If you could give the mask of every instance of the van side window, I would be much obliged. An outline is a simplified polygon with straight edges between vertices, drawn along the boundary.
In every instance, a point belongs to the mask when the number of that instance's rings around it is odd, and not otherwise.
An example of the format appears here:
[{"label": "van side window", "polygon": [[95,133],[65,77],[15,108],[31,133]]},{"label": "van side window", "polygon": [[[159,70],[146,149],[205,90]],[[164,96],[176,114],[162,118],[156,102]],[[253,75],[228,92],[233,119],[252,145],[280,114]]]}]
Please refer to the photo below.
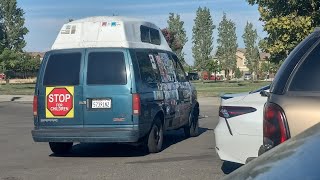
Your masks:
[{"label": "van side window", "polygon": [[[315,91],[319,92],[320,90],[320,70],[319,72],[320,66],[320,62],[319,64],[320,56],[320,44],[318,44],[311,52],[302,63],[297,71],[294,76],[290,85],[289,90],[290,91],[311,91],[309,92]],[[308,83],[305,83],[307,79]]]},{"label": "van side window", "polygon": [[160,45],[161,43],[160,37],[160,33],[159,30],[154,29],[150,28],[151,45],[152,44]]},{"label": "van side window", "polygon": [[162,44],[161,43],[160,35],[160,31],[156,29],[151,28],[144,26],[140,26],[141,37],[141,41],[144,42],[153,44],[158,45]]},{"label": "van side window", "polygon": [[140,72],[141,79],[143,83],[150,84],[157,83],[159,80],[159,73],[156,65],[155,62],[153,54],[146,52],[139,51],[135,53],[138,61]]},{"label": "van side window", "polygon": [[88,56],[87,82],[88,85],[123,85],[127,83],[126,75],[127,77],[126,68],[126,67],[124,55],[122,52],[91,52]]},{"label": "van side window", "polygon": [[156,54],[156,61],[158,65],[161,76],[162,82],[175,82],[176,78],[176,76],[174,68],[174,63],[172,59],[171,59],[167,53],[158,52],[160,53]]},{"label": "van side window", "polygon": [[59,53],[50,55],[47,63],[44,75],[43,85],[46,86],[56,86],[75,85],[79,85],[79,79],[81,56],[82,56],[80,52],[74,52],[70,53]]},{"label": "van side window", "polygon": [[150,43],[150,35],[149,28],[145,26],[140,26],[141,37],[141,41],[143,42]]},{"label": "van side window", "polygon": [[174,60],[174,65],[176,73],[177,79],[180,82],[185,82],[187,81],[186,76],[181,64],[178,59],[176,55],[172,54],[172,56]]}]

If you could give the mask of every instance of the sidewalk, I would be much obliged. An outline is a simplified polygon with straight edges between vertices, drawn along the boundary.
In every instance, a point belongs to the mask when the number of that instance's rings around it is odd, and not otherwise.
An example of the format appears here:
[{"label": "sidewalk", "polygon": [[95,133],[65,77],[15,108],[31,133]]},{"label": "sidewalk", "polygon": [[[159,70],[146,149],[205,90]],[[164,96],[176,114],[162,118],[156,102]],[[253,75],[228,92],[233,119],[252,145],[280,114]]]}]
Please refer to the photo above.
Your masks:
[{"label": "sidewalk", "polygon": [[25,102],[32,103],[33,101],[33,96],[29,95],[0,95],[0,102]]}]

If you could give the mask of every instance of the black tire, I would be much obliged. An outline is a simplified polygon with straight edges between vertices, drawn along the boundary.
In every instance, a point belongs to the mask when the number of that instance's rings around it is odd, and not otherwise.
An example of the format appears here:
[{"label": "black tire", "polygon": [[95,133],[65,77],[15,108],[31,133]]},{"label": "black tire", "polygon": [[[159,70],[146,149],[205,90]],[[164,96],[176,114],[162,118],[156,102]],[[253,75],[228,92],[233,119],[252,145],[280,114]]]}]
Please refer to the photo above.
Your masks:
[{"label": "black tire", "polygon": [[50,149],[51,149],[53,153],[58,154],[64,154],[70,152],[70,151],[72,148],[73,143],[71,142],[66,143],[56,142],[49,142]]},{"label": "black tire", "polygon": [[199,117],[198,109],[196,108],[190,113],[188,123],[184,128],[184,131],[186,138],[193,137],[195,137],[199,135],[199,124],[198,115]]},{"label": "black tire", "polygon": [[148,136],[147,143],[147,148],[149,153],[157,153],[161,151],[162,150],[163,138],[163,126],[158,116],[154,121],[149,134]]}]

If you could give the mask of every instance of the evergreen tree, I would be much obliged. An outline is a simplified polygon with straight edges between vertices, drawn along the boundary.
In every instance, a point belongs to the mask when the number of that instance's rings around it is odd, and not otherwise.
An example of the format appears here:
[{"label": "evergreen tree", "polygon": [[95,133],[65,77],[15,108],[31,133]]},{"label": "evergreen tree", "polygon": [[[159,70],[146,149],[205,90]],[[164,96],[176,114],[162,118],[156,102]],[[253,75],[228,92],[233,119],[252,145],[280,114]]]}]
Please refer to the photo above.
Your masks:
[{"label": "evergreen tree", "polygon": [[235,78],[240,79],[242,77],[242,73],[239,68],[236,68],[235,73]]},{"label": "evergreen tree", "polygon": [[219,24],[218,31],[218,37],[217,44],[218,42],[217,52],[216,56],[217,56],[219,60],[223,70],[225,71],[225,75],[227,82],[230,78],[229,75],[233,70],[233,73],[236,69],[236,52],[238,47],[237,40],[235,23],[230,20],[228,20],[225,13],[224,12],[222,20]]},{"label": "evergreen tree", "polygon": [[250,73],[255,74],[259,73],[258,72],[260,56],[259,55],[259,50],[256,44],[257,39],[258,37],[256,29],[253,28],[253,24],[248,22],[247,23],[244,32],[244,33],[242,36],[244,41],[246,52],[245,51],[245,56],[247,64],[247,66],[249,69]]},{"label": "evergreen tree", "polygon": [[206,70],[207,66],[207,65],[210,60],[211,53],[213,49],[213,31],[215,28],[209,9],[205,7],[203,8],[199,7],[196,13],[196,17],[194,20],[195,23],[193,29],[193,35],[192,39],[193,45],[192,50],[195,61],[194,63],[195,67],[199,70]]},{"label": "evergreen tree", "polygon": [[185,64],[185,60],[184,58],[185,54],[182,50],[188,39],[187,40],[186,32],[183,26],[184,26],[184,22],[181,20],[180,19],[180,15],[178,14],[170,13],[169,16],[169,20],[167,21],[168,25],[168,28],[169,32],[173,33],[175,37],[173,38],[176,39],[177,43],[179,43],[179,46],[175,46],[180,48],[177,48],[171,49],[175,52],[182,64]]}]

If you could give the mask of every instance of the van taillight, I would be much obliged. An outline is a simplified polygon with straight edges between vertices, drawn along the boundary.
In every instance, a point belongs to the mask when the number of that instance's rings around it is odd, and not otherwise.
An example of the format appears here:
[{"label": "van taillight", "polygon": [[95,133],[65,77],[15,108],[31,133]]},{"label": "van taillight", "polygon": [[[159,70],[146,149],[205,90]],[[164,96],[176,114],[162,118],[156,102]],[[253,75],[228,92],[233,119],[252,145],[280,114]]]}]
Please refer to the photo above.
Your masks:
[{"label": "van taillight", "polygon": [[132,97],[132,101],[133,115],[140,115],[141,111],[141,107],[140,96],[139,94],[133,94]]},{"label": "van taillight", "polygon": [[290,136],[287,121],[284,112],[281,107],[275,104],[271,103],[266,103],[264,110],[263,131],[264,140],[263,141],[265,147],[267,151],[268,150],[282,143],[288,139],[290,138]]},{"label": "van taillight", "polygon": [[36,116],[38,115],[38,97],[36,96],[34,96],[33,101],[33,115]]}]

